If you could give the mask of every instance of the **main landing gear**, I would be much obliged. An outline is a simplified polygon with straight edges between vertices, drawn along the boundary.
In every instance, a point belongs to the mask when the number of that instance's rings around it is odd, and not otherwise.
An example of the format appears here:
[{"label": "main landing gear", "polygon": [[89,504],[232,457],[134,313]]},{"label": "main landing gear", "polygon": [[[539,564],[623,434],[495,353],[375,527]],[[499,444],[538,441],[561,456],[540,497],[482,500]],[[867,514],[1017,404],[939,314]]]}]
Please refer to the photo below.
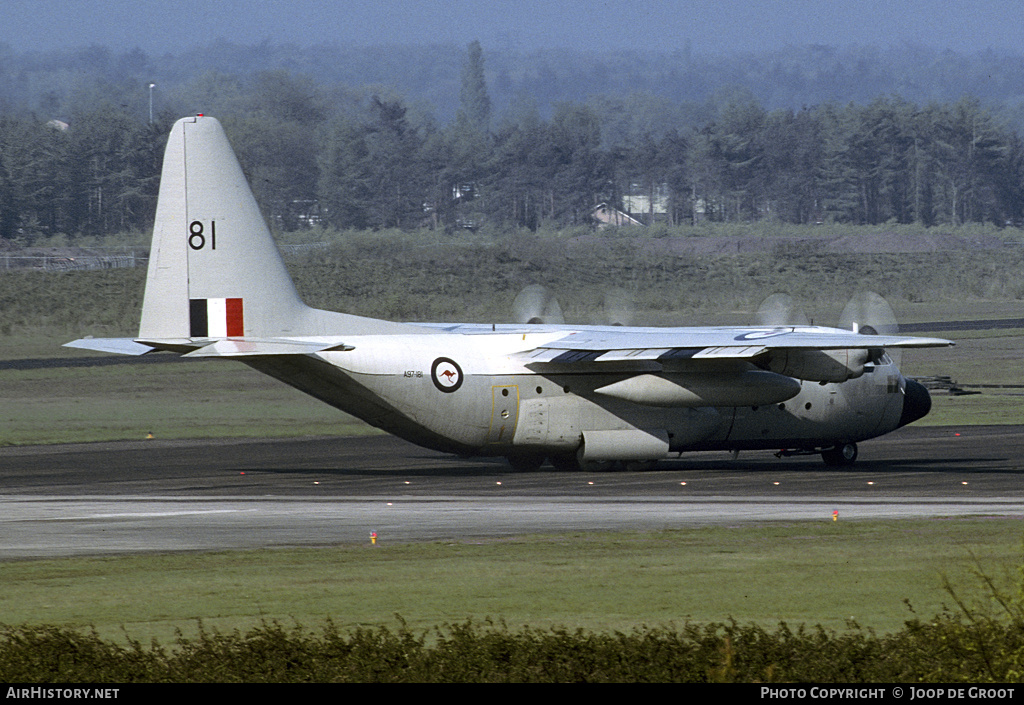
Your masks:
[{"label": "main landing gear", "polygon": [[513,470],[521,472],[530,472],[539,470],[546,458],[542,455],[523,454],[525,455],[513,455],[507,456],[507,461]]},{"label": "main landing gear", "polygon": [[526,454],[507,456],[507,461],[513,470],[529,472],[538,470],[547,459],[557,470],[566,471],[611,471],[622,470],[635,472],[653,469],[657,465],[657,460],[629,461],[581,461],[576,454],[569,454],[549,457]]},{"label": "main landing gear", "polygon": [[[637,461],[582,461],[577,454],[565,454],[547,458],[542,455],[518,454],[506,457],[510,466],[517,471],[537,471],[547,459],[556,469],[564,471],[611,471],[615,470],[638,471],[651,470],[658,462],[653,460]],[[779,458],[792,456],[820,454],[825,465],[832,467],[850,467],[856,462],[858,455],[857,443],[846,442],[822,449],[784,449],[775,454]]]}]

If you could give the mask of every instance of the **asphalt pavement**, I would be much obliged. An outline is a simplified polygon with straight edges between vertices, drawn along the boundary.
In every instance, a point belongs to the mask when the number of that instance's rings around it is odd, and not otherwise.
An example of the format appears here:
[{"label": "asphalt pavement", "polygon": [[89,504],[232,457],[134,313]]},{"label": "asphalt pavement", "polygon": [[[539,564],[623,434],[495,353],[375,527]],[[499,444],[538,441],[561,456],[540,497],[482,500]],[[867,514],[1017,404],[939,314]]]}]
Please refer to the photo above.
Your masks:
[{"label": "asphalt pavement", "polygon": [[644,472],[566,472],[547,467],[535,472],[516,473],[501,459],[463,459],[419,448],[389,436],[173,441],[160,440],[0,448],[0,559],[325,545],[367,541],[372,531],[383,541],[460,540],[537,533],[606,530],[651,531],[677,527],[776,521],[831,520],[835,511],[842,520],[972,516],[1024,516],[1024,426],[909,427],[860,445],[860,460],[850,469],[826,468],[816,456],[778,459],[770,452],[685,454]]}]

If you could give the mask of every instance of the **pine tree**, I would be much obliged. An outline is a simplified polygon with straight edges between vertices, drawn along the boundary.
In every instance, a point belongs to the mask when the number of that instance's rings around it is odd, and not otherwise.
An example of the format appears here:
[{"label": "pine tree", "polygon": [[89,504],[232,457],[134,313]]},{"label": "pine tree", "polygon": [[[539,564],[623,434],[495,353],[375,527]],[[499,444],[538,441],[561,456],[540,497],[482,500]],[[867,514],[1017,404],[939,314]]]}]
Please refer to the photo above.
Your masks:
[{"label": "pine tree", "polygon": [[475,40],[468,45],[468,53],[467,60],[463,68],[460,95],[460,106],[457,119],[461,127],[467,127],[481,134],[487,134],[490,128],[491,114],[491,104],[488,96],[486,82],[484,74],[484,65],[481,44]]}]

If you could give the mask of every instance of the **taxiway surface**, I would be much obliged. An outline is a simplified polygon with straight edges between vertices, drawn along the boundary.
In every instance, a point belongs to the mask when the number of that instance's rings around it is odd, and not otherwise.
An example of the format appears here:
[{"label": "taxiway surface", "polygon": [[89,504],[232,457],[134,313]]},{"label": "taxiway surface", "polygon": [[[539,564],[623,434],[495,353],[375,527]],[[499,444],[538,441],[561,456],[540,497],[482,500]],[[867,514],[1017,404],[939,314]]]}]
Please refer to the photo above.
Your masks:
[{"label": "taxiway surface", "polygon": [[500,459],[465,460],[425,450],[388,436],[212,441],[150,441],[0,448],[0,560],[36,557],[322,545],[366,541],[376,531],[379,541],[456,540],[533,533],[603,530],[651,530],[707,524],[789,520],[831,520],[835,511],[843,519],[990,515],[1024,517],[1024,426],[910,428],[861,444],[860,461],[850,470],[828,469],[815,457],[778,459],[768,452],[746,452],[734,461],[727,453],[689,454],[646,472],[561,472],[547,467],[532,473],[515,473]]}]

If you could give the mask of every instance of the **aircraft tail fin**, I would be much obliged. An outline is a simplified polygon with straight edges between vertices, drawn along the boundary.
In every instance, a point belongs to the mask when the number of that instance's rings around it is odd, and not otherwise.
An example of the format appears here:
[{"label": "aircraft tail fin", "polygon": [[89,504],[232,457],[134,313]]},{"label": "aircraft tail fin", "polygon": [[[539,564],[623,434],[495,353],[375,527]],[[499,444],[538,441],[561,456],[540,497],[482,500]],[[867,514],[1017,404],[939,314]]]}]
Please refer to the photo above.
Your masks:
[{"label": "aircraft tail fin", "polygon": [[401,333],[417,332],[419,327],[310,308],[301,301],[223,129],[216,119],[202,115],[179,120],[173,127],[165,153],[138,340],[187,343],[195,339],[238,337],[268,338],[302,336]]}]

